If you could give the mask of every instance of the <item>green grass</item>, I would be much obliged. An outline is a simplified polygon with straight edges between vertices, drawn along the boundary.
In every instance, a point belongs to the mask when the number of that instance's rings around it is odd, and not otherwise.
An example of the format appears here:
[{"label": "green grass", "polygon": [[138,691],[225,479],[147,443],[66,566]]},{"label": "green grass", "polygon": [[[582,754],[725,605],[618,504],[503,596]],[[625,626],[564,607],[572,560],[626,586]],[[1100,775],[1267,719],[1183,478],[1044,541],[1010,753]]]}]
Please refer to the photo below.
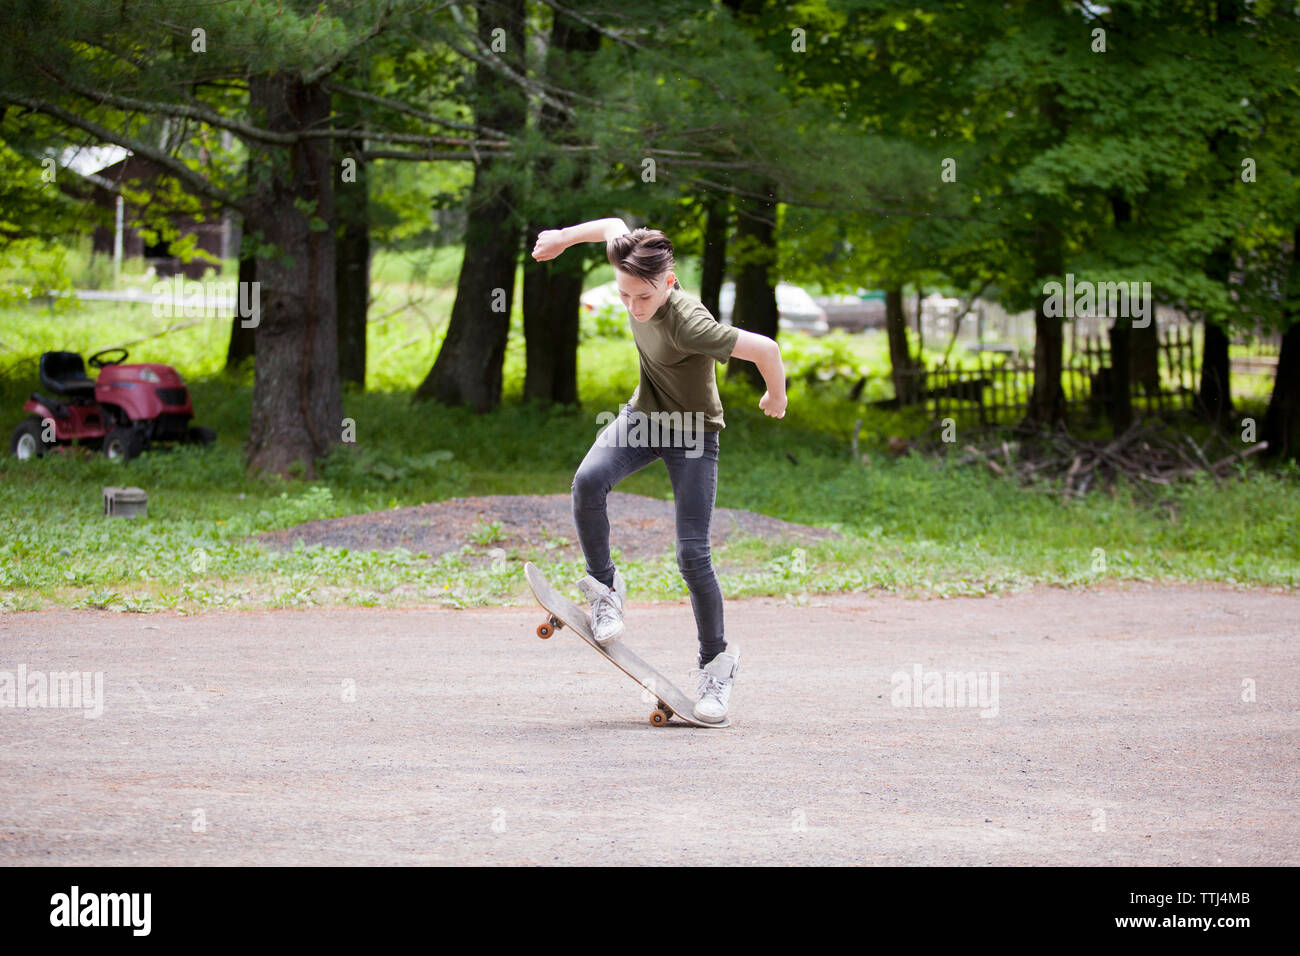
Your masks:
[{"label": "green grass", "polygon": [[[76,305],[62,311],[31,303],[0,308],[0,399],[6,430],[20,421],[22,402],[37,385],[34,357],[51,347],[90,351],[133,340],[132,359],[178,366],[192,390],[197,422],[217,429],[215,447],[151,453],[123,467],[93,455],[0,461],[0,610],[62,606],[137,611],[325,604],[466,606],[529,601],[518,569],[527,558],[570,580],[581,575],[579,561],[556,561],[555,550],[573,538],[572,527],[541,529],[530,547],[508,549],[504,563],[489,556],[501,539],[500,523],[483,520],[461,552],[434,559],[422,554],[299,547],[288,555],[265,550],[247,536],[311,520],[471,495],[568,492],[573,472],[596,434],[596,413],[618,408],[635,386],[637,362],[630,340],[588,324],[578,358],[582,407],[541,408],[521,403],[523,352],[517,317],[506,359],[506,404],[489,416],[409,401],[437,353],[460,252],[439,249],[421,257],[381,256],[368,345],[368,391],[345,393],[345,413],[356,421],[357,443],[325,461],[319,481],[248,478],[241,448],[248,426],[252,373],[222,370],[229,320],[211,319],[152,338],[177,323],[139,305]],[[792,386],[789,414],[777,423],[757,410],[757,395],[739,384],[721,383],[728,425],[722,436],[717,504],[839,530],[843,537],[797,550],[775,542],[735,538],[714,551],[725,595],[787,595],[796,602],[825,591],[867,590],[928,597],[1004,592],[1039,584],[1076,588],[1116,581],[1211,581],[1243,586],[1300,585],[1300,468],[1249,463],[1221,489],[1205,478],[1176,486],[1148,505],[1127,486],[1062,505],[1059,494],[1022,489],[954,458],[890,457],[883,449],[889,435],[918,435],[928,424],[918,413],[879,413],[845,397],[858,374],[870,373],[865,399],[889,396],[886,354],[881,336],[783,337]],[[621,564],[639,598],[682,599],[687,595],[667,540],[659,558]],[[137,485],[150,495],[144,520],[107,519],[101,516],[101,488],[116,484]],[[627,479],[618,490],[666,498],[672,494],[665,469],[658,463]],[[869,465],[849,460],[849,437],[858,418]]]}]

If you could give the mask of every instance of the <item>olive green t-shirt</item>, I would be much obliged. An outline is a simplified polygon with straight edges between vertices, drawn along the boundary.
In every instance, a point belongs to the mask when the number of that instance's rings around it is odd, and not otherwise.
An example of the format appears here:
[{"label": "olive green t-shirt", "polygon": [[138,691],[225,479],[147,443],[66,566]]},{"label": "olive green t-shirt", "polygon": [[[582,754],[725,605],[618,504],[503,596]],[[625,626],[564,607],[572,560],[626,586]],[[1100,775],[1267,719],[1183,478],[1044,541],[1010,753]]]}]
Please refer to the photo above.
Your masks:
[{"label": "olive green t-shirt", "polygon": [[639,383],[630,401],[633,409],[645,413],[659,412],[704,413],[704,431],[717,432],[725,427],[713,361],[724,362],[730,357],[739,336],[739,329],[718,322],[701,302],[674,286],[664,304],[648,321],[640,322],[628,314],[634,340],[639,353],[640,371]]}]

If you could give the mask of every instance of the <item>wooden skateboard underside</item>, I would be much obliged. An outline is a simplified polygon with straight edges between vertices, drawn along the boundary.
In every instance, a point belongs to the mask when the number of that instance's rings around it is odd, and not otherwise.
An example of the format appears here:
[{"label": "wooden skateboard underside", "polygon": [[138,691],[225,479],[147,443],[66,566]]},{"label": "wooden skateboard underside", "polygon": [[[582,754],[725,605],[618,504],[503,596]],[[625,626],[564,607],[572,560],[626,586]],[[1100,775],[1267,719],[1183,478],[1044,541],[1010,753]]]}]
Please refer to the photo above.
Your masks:
[{"label": "wooden skateboard underside", "polygon": [[693,714],[694,703],[666,677],[632,651],[619,639],[604,648],[596,642],[591,630],[588,613],[552,587],[540,570],[530,562],[525,563],[525,577],[538,601],[549,613],[548,621],[537,627],[538,637],[549,638],[555,629],[568,625],[584,641],[654,696],[659,707],[650,715],[650,723],[662,727],[672,715],[691,725],[709,728],[729,727],[729,719],[714,724],[698,720]]}]

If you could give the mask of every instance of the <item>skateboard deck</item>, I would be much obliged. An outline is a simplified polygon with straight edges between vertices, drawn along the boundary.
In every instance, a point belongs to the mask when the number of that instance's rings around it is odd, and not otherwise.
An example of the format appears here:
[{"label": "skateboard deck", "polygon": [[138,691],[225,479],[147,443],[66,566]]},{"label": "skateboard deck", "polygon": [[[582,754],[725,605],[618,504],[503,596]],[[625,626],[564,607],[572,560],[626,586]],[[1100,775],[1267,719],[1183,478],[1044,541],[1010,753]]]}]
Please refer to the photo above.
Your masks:
[{"label": "skateboard deck", "polygon": [[589,614],[555,589],[536,566],[529,562],[525,563],[525,577],[540,605],[549,612],[548,620],[537,627],[536,634],[543,639],[551,637],[557,629],[568,626],[586,643],[630,677],[637,681],[658,702],[649,719],[653,726],[663,726],[674,716],[686,723],[699,727],[722,728],[730,725],[729,718],[715,724],[701,721],[693,716],[694,703],[666,677],[627,647],[621,638],[603,647],[595,641],[591,628]]}]

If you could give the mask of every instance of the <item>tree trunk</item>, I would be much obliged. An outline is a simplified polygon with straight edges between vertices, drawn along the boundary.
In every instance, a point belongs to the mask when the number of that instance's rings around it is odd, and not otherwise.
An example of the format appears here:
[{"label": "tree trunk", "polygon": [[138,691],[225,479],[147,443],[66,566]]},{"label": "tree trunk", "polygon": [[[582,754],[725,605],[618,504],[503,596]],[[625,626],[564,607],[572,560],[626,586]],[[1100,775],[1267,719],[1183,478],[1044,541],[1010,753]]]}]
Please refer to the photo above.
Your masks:
[{"label": "tree trunk", "polygon": [[[776,339],[779,331],[779,313],[771,271],[775,265],[775,183],[763,182],[755,190],[762,198],[747,195],[739,197],[737,204],[738,217],[733,261],[738,267],[731,323],[737,327]],[[731,359],[728,363],[728,379],[742,376],[757,388],[762,389],[765,385],[757,366],[747,360]]]},{"label": "tree trunk", "polygon": [[[431,398],[446,404],[466,405],[482,413],[501,405],[503,385],[503,364],[509,331],[520,239],[520,224],[514,213],[517,195],[509,179],[503,175],[500,163],[483,156],[476,165],[468,208],[464,244],[465,251],[448,328],[435,363],[415,394],[416,399]],[[524,127],[527,107],[513,87],[494,71],[480,66],[475,73],[475,98],[477,122],[512,135]],[[524,0],[490,3],[480,0],[476,28],[482,42],[490,48],[496,28],[505,29],[505,52],[500,54],[518,73],[524,72]]]},{"label": "tree trunk", "polygon": [[1130,343],[1130,375],[1131,391],[1135,392],[1139,386],[1144,394],[1153,398],[1160,390],[1158,322],[1154,303],[1151,303],[1150,322],[1145,328],[1132,328]]},{"label": "tree trunk", "polygon": [[924,350],[923,309],[923,291],[918,283],[916,290],[916,328],[918,344],[918,350],[917,354],[918,360],[923,360]]},{"label": "tree trunk", "polygon": [[[1111,365],[1106,400],[1106,410],[1115,436],[1121,435],[1132,424],[1132,372],[1135,331],[1132,327],[1131,316],[1115,316],[1109,331]],[[1131,205],[1121,196],[1113,194],[1110,198],[1115,230],[1122,233],[1131,222]]]},{"label": "tree trunk", "polygon": [[1274,386],[1263,425],[1263,438],[1269,442],[1268,455],[1300,461],[1300,314],[1292,312],[1291,324],[1283,334]]},{"label": "tree trunk", "polygon": [[[1195,402],[1195,409],[1204,420],[1220,428],[1227,423],[1233,412],[1230,388],[1229,338],[1220,318],[1206,315],[1204,321],[1202,364],[1199,390]],[[1240,137],[1234,128],[1222,127],[1211,133],[1208,142],[1209,150],[1218,160],[1222,176],[1212,194],[1215,199],[1235,191],[1235,175],[1232,171],[1240,154]],[[1224,238],[1210,254],[1204,271],[1207,276],[1227,290],[1234,257],[1234,244],[1232,238]],[[1229,33],[1243,10],[1238,0],[1222,0],[1214,6],[1214,33]]]},{"label": "tree trunk", "polygon": [[[1300,309],[1292,298],[1284,307],[1284,329],[1273,391],[1265,416],[1262,437],[1269,442],[1268,456],[1300,461]],[[1291,294],[1300,289],[1300,225],[1293,230]]]},{"label": "tree trunk", "polygon": [[1044,301],[1040,299],[1035,308],[1034,378],[1028,417],[1031,422],[1054,425],[1065,420],[1065,402],[1061,382],[1063,351],[1063,330],[1061,318],[1044,316]]},{"label": "tree trunk", "polygon": [[342,170],[345,157],[355,160],[355,181],[340,180],[336,196],[336,212],[339,225],[336,235],[336,291],[338,314],[338,349],[341,382],[354,383],[360,391],[365,389],[370,253],[367,180],[362,141],[341,139],[334,169]]},{"label": "tree trunk", "polygon": [[[232,370],[236,369],[248,358],[255,354],[255,327],[245,326],[245,321],[252,322],[252,317],[239,315],[238,307],[233,318],[225,368]],[[256,259],[250,256],[241,256],[238,267],[238,281],[240,289],[252,289],[251,283],[256,281]],[[237,306],[242,299],[237,288],[236,297]]]},{"label": "tree trunk", "polygon": [[503,365],[513,304],[514,282],[519,252],[519,234],[510,217],[512,204],[503,195],[510,186],[484,186],[484,174],[476,169],[465,234],[465,252],[447,332],[433,367],[414,394],[416,400],[433,399],[444,404],[468,406],[482,413],[500,406],[503,390]]},{"label": "tree trunk", "polygon": [[1231,416],[1232,408],[1229,386],[1229,339],[1223,328],[1207,318],[1204,324],[1204,338],[1200,384],[1196,405],[1199,413],[1203,419],[1209,422],[1221,424]]},{"label": "tree trunk", "polygon": [[[1220,426],[1233,414],[1230,392],[1229,337],[1221,324],[1210,316],[1203,319],[1204,337],[1200,386],[1196,401],[1196,409],[1204,420]],[[1207,277],[1226,286],[1229,280],[1232,257],[1232,241],[1227,239],[1211,253],[1205,269]]]},{"label": "tree trunk", "polygon": [[[529,256],[524,260],[523,315],[526,346],[525,399],[569,404],[578,402],[577,377],[577,355],[580,300],[587,250],[575,246],[557,259],[539,263]],[[556,83],[577,81],[553,75],[562,63],[599,49],[601,34],[556,9],[547,54],[547,73]],[[570,161],[568,177],[555,182],[553,161],[548,159],[538,162],[534,187],[560,197],[576,195],[587,178],[587,161],[575,159]],[[579,203],[551,207],[555,216],[569,221],[529,222],[525,238],[526,249],[532,249],[542,228],[557,228],[591,218]],[[560,142],[569,120],[544,103],[538,121],[539,132],[550,142]]]},{"label": "tree trunk", "polygon": [[[576,404],[578,400],[577,381],[577,352],[584,255],[578,248],[571,248],[562,257],[541,263],[530,260],[524,264],[524,331],[526,342],[526,365],[524,397],[543,403]],[[531,249],[541,228],[535,223],[527,234],[526,245]]]},{"label": "tree trunk", "polygon": [[[1036,300],[1035,311],[1034,375],[1030,398],[1024,425],[1055,425],[1065,420],[1065,399],[1061,384],[1063,357],[1063,321],[1060,316],[1046,316],[1046,295],[1039,295]],[[1059,229],[1045,210],[1037,225],[1033,252],[1035,267],[1034,274],[1039,281],[1048,276],[1060,276],[1063,271],[1062,239]]]},{"label": "tree trunk", "polygon": [[1131,316],[1116,316],[1109,331],[1111,371],[1105,380],[1107,384],[1105,400],[1106,411],[1111,423],[1113,435],[1117,437],[1128,429],[1133,420],[1131,387],[1132,345],[1135,331],[1131,326]]},{"label": "tree trunk", "polygon": [[[1055,426],[1066,419],[1066,405],[1061,383],[1063,359],[1063,318],[1046,316],[1046,296],[1040,292],[1036,297],[1035,312],[1034,374],[1027,412],[1023,424],[1030,427]],[[1061,278],[1064,272],[1064,239],[1058,224],[1063,218],[1053,202],[1042,202],[1035,211],[1031,256],[1034,280],[1040,283],[1048,277]],[[1054,140],[1063,142],[1068,134],[1069,122],[1060,99],[1062,90],[1057,84],[1040,86],[1037,95],[1039,110]],[[1054,8],[1048,0],[1038,3],[1045,15]]]},{"label": "tree trunk", "polygon": [[904,311],[901,287],[889,284],[885,293],[885,320],[891,363],[891,369],[896,399],[896,408],[916,404],[923,393],[924,384],[916,374],[921,366],[911,354],[908,341],[906,316]]},{"label": "tree trunk", "polygon": [[701,265],[700,301],[715,318],[721,319],[720,302],[720,291],[726,273],[726,247],[730,215],[730,201],[727,195],[710,193],[706,201],[706,220]]},{"label": "tree trunk", "polygon": [[[251,321],[250,317],[240,315],[237,308],[233,318],[226,362],[226,369],[235,370],[248,358],[255,354],[255,328],[244,324],[245,320]],[[238,281],[240,289],[251,289],[251,283],[256,281],[256,258],[243,250],[244,239],[250,235],[249,223],[241,221],[241,249],[237,250],[239,256]],[[251,151],[245,165],[245,177],[246,189],[251,192],[254,188],[256,161],[265,158]],[[239,292],[237,288],[236,303],[240,301]]]},{"label": "tree trunk", "polygon": [[[258,259],[257,273],[261,287],[261,317],[256,329],[255,379],[247,451],[249,470],[289,476],[291,467],[300,463],[305,477],[315,478],[315,458],[326,455],[341,436],[342,409],[339,382],[336,319],[331,148],[327,139],[309,139],[276,151],[267,175],[251,198],[247,229],[275,246],[281,254]],[[292,133],[329,125],[330,97],[318,84],[306,85],[295,74],[277,73],[250,78],[250,113],[270,131]],[[310,203],[310,215],[297,206]]]}]

